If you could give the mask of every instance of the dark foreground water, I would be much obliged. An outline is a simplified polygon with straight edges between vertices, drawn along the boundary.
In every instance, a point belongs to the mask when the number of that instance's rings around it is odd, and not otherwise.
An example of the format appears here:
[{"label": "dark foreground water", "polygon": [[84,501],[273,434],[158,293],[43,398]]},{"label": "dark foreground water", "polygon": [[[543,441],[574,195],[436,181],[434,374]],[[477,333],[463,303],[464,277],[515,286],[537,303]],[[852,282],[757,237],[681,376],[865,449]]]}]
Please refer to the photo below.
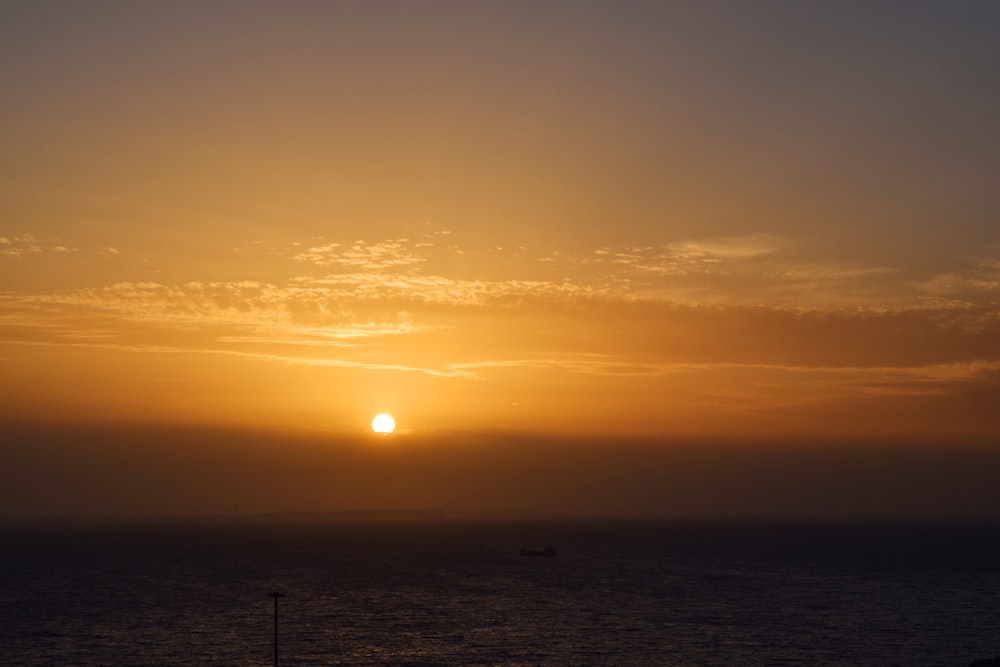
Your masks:
[{"label": "dark foreground water", "polygon": [[[279,586],[287,594],[280,602],[281,665],[845,665],[964,666],[974,658],[1000,654],[1000,525],[993,523],[669,522],[635,523],[340,525],[115,525],[7,526],[0,529],[0,665],[271,665],[273,603],[265,594]],[[520,558],[517,547],[552,544],[559,550],[556,558]]]}]

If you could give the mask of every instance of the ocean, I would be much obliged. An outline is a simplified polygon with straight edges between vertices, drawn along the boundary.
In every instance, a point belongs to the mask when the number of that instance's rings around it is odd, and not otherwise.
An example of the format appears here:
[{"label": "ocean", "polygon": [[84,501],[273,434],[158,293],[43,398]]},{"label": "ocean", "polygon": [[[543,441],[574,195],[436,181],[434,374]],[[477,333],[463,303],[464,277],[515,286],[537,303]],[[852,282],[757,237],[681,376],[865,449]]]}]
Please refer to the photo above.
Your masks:
[{"label": "ocean", "polygon": [[[267,594],[279,589],[279,656],[281,665],[557,665],[841,665],[962,666],[1000,653],[1000,524],[995,522],[897,521],[705,521],[622,522],[228,523],[81,523],[13,524],[0,527],[0,655],[2,665],[147,666],[272,666],[274,602]],[[555,558],[521,557],[518,548],[551,545],[559,552]]]}]

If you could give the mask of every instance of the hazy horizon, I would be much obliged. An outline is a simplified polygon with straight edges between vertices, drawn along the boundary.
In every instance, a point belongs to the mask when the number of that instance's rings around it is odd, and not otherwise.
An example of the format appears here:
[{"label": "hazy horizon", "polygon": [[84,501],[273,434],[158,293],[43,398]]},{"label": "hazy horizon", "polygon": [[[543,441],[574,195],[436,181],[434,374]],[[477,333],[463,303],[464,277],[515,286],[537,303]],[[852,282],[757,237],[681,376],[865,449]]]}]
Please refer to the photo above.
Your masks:
[{"label": "hazy horizon", "polygon": [[450,433],[388,436],[282,432],[271,429],[198,428],[154,425],[45,427],[36,424],[6,430],[5,466],[0,475],[0,517],[205,517],[321,513],[436,513],[440,518],[469,519],[846,517],[927,518],[1000,518],[1000,490],[994,484],[1000,453],[991,443],[793,441],[773,442],[683,438],[572,438],[520,433]]}]

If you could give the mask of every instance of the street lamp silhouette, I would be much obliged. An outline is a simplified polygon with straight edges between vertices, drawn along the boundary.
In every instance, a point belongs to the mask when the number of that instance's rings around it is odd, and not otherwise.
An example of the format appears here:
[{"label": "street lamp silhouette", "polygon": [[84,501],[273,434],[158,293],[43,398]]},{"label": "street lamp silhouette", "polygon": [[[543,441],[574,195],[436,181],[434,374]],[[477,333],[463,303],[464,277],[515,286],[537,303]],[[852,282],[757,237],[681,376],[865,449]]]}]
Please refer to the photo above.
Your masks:
[{"label": "street lamp silhouette", "polygon": [[267,595],[274,598],[274,646],[273,650],[274,660],[274,667],[278,667],[279,662],[278,641],[278,599],[285,594],[279,591],[275,591]]}]

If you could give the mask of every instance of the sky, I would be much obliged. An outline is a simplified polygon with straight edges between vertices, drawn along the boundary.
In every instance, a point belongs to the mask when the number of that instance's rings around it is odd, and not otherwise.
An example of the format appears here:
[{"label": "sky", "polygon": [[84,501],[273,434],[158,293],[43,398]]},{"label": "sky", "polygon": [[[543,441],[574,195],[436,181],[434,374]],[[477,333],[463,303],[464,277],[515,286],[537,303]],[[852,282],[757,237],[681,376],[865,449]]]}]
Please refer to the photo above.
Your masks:
[{"label": "sky", "polygon": [[[1000,5],[986,0],[571,2],[91,2],[13,1],[0,6],[0,419],[8,468],[0,515],[395,509],[436,507],[489,514],[658,514],[792,511],[1000,514],[1000,498],[980,482],[1000,449],[1000,125]],[[834,476],[839,488],[893,478],[850,504],[833,486],[808,501],[801,482],[845,457],[865,474]],[[354,491],[331,491],[312,471],[351,471]],[[396,416],[397,433],[375,439],[368,425],[380,411]],[[274,469],[285,470],[283,491],[250,493]],[[67,483],[66,466],[83,453],[90,482]],[[928,496],[928,475],[951,464],[949,482]],[[409,490],[387,466],[402,466],[425,480]],[[770,501],[764,492],[775,475],[784,481]],[[684,493],[683,469],[702,490]],[[211,486],[229,473],[226,493]]]}]

